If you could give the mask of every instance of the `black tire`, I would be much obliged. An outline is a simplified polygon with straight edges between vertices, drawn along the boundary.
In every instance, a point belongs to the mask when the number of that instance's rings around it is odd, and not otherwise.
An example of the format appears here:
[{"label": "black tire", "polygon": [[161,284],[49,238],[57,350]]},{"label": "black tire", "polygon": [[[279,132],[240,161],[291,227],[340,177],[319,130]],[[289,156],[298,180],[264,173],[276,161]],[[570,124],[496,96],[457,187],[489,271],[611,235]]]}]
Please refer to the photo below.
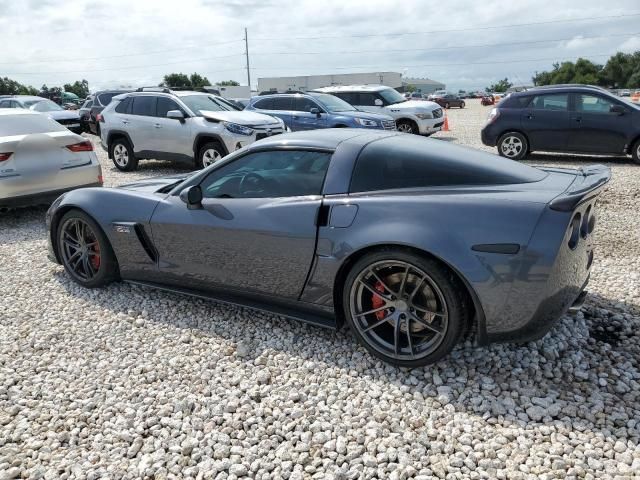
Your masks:
[{"label": "black tire", "polygon": [[639,139],[633,144],[631,155],[632,153],[632,159],[636,164],[640,164],[640,139]]},{"label": "black tire", "polygon": [[527,138],[522,134],[518,132],[506,132],[498,139],[497,147],[499,155],[514,160],[521,160],[525,158],[529,151],[529,146]]},{"label": "black tire", "polygon": [[[385,362],[408,368],[420,367],[436,362],[452,350],[464,332],[467,324],[467,305],[461,288],[451,272],[434,260],[402,249],[387,248],[366,255],[355,263],[347,275],[342,294],[342,306],[346,322],[356,338],[372,355]],[[433,312],[415,307],[424,302]],[[394,299],[390,303],[376,292],[382,292],[390,299]],[[375,282],[372,290],[365,285],[371,281]],[[389,343],[393,337],[393,348]],[[384,303],[381,307],[376,301]],[[406,280],[402,280],[403,272]]]},{"label": "black tire", "polygon": [[445,109],[449,109],[450,108],[450,104],[448,102],[446,103],[445,103],[444,107]]},{"label": "black tire", "polygon": [[100,138],[101,134],[100,124],[97,121],[96,123],[96,136]]},{"label": "black tire", "polygon": [[[226,154],[225,150],[219,142],[213,141],[214,142],[209,142],[202,145],[198,152],[196,159],[196,168],[201,169],[207,167],[212,164],[217,162],[223,158]],[[215,154],[211,152],[216,152]]]},{"label": "black tire", "polygon": [[460,108],[463,109],[465,108],[465,103],[464,101],[460,103]]},{"label": "black tire", "polygon": [[132,148],[128,140],[123,137],[117,137],[109,143],[109,153],[116,168],[122,171],[133,171],[137,169],[138,165],[138,160],[135,156]]},{"label": "black tire", "polygon": [[399,120],[397,123],[397,129],[402,132],[407,133],[415,134],[419,134],[419,130],[417,124],[411,120],[403,119],[404,120]]},{"label": "black tire", "polygon": [[[84,287],[89,288],[103,287],[118,278],[118,267],[116,258],[112,248],[102,229],[89,215],[78,209],[73,209],[64,214],[58,223],[56,234],[56,245],[58,255],[67,273],[75,282]],[[78,249],[70,244],[81,245],[77,242],[73,242],[72,236],[68,235],[69,231],[77,233],[77,224],[84,224],[81,236],[87,243]]]}]

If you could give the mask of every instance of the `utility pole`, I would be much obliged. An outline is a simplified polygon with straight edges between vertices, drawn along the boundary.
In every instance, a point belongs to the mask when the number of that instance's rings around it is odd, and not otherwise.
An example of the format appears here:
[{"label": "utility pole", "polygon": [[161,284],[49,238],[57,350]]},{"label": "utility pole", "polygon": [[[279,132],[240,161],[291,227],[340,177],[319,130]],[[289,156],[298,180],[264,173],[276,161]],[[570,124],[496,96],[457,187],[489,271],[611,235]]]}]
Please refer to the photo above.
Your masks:
[{"label": "utility pole", "polygon": [[247,29],[245,26],[245,48],[246,62],[247,76],[247,80],[249,88],[251,88],[250,72],[249,55],[248,40]]}]

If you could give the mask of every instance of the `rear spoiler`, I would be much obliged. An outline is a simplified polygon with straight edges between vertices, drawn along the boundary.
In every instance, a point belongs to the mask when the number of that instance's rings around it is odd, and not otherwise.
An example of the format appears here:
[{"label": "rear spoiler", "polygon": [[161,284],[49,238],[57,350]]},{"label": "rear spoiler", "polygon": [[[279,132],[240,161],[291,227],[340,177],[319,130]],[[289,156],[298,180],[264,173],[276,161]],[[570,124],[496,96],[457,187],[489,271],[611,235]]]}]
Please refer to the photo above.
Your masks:
[{"label": "rear spoiler", "polygon": [[609,168],[604,165],[593,165],[580,168],[577,172],[576,178],[572,183],[567,190],[550,202],[550,208],[557,211],[572,211],[579,205],[599,195],[602,188],[611,178],[611,172]]}]

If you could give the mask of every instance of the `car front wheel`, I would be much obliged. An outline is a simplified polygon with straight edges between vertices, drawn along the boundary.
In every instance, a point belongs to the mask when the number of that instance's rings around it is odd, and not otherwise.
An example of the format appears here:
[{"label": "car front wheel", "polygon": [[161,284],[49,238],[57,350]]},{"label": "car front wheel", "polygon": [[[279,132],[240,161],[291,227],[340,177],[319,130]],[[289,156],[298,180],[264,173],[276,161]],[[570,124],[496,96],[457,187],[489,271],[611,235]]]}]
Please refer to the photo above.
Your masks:
[{"label": "car front wheel", "polygon": [[632,157],[633,161],[637,164],[640,164],[640,138],[639,140],[635,142],[634,146],[632,148]]},{"label": "car front wheel", "polygon": [[463,109],[465,108],[465,102],[461,102],[460,104],[460,108]]},{"label": "car front wheel", "polygon": [[196,165],[198,169],[205,168],[221,160],[224,156],[224,152],[219,143],[215,142],[209,142],[204,145],[200,148],[196,162]]},{"label": "car front wheel", "polygon": [[418,134],[419,132],[417,125],[413,122],[409,120],[401,120],[397,122],[397,130],[401,132],[406,133]]},{"label": "car front wheel", "polygon": [[353,267],[347,277],[343,293],[343,309],[347,323],[358,341],[372,354],[383,361],[407,368],[423,366],[435,362],[451,351],[461,336],[466,320],[466,306],[450,273],[435,261],[406,251],[388,249],[364,256]]},{"label": "car front wheel", "polygon": [[528,142],[525,136],[518,132],[507,132],[500,137],[497,146],[499,155],[515,160],[521,160],[527,155],[528,149]]},{"label": "car front wheel", "polygon": [[85,287],[90,288],[105,286],[117,277],[117,262],[109,242],[99,226],[91,217],[79,210],[70,210],[60,220],[57,232],[57,244],[58,256],[67,272],[75,282]]}]

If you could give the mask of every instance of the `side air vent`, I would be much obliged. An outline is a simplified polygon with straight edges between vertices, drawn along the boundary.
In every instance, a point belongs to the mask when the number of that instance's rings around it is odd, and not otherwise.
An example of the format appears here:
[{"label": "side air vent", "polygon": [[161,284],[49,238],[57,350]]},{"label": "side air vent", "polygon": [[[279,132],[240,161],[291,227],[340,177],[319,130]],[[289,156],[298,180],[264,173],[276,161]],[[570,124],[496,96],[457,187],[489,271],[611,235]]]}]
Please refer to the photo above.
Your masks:
[{"label": "side air vent", "polygon": [[571,222],[570,227],[570,237],[568,243],[569,248],[573,250],[577,248],[581,233],[580,234],[581,228],[581,215],[578,211],[574,216]]},{"label": "side air vent", "polygon": [[158,260],[158,255],[157,251],[154,246],[147,234],[144,228],[141,224],[135,224],[134,229],[138,239],[147,254],[151,260],[156,264]]}]

